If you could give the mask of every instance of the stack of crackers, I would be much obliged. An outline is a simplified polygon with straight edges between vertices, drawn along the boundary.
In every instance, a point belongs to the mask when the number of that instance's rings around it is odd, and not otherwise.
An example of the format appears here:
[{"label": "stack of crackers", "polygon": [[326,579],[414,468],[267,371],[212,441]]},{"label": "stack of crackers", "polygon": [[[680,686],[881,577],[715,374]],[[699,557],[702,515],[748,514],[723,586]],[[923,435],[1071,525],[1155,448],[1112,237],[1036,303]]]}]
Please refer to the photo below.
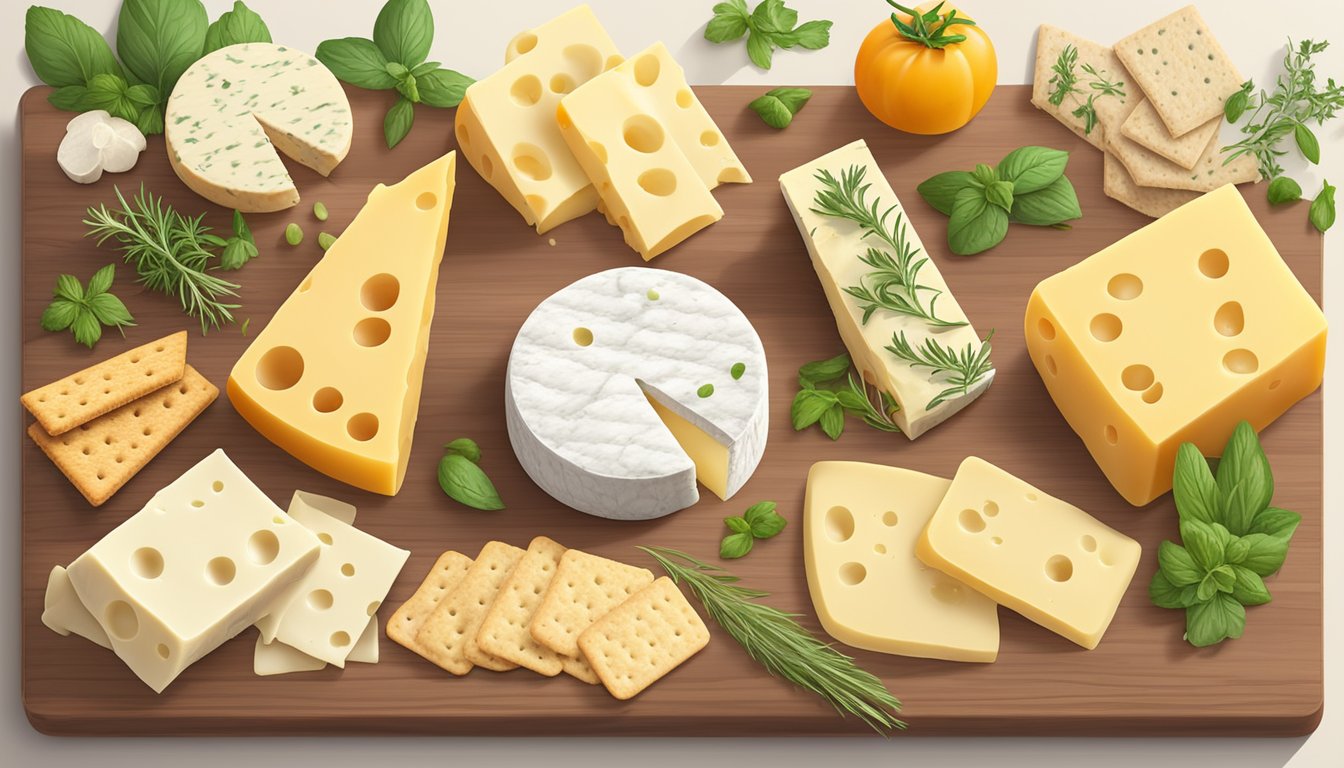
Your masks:
[{"label": "stack of crackers", "polygon": [[[1249,154],[1225,163],[1219,135],[1225,100],[1239,90],[1243,79],[1194,6],[1188,6],[1122,39],[1109,48],[1046,24],[1039,31],[1031,102],[1104,152],[1104,194],[1150,217],[1160,217],[1201,194],[1225,185],[1259,181],[1257,162]],[[1057,91],[1052,68],[1069,45],[1077,50],[1077,87],[1058,104],[1051,103],[1050,96]],[[1123,94],[1098,95],[1086,66],[1112,82],[1123,83]],[[1088,132],[1086,116],[1074,113],[1091,99],[1097,121]]]},{"label": "stack of crackers", "polygon": [[522,667],[549,677],[564,672],[591,685],[601,682],[614,697],[624,700],[633,697],[705,647],[710,639],[707,627],[670,578],[655,579],[650,571],[565,547],[547,537],[536,537],[525,550],[500,542],[488,542],[474,560],[452,550],[441,555],[415,594],[393,614],[386,627],[389,638],[455,675],[465,675],[476,666],[499,672]]},{"label": "stack of crackers", "polygon": [[218,389],[186,363],[187,333],[182,331],[131,350],[22,395],[21,402],[37,419],[26,432],[93,507],[101,506],[191,423],[218,396]]}]

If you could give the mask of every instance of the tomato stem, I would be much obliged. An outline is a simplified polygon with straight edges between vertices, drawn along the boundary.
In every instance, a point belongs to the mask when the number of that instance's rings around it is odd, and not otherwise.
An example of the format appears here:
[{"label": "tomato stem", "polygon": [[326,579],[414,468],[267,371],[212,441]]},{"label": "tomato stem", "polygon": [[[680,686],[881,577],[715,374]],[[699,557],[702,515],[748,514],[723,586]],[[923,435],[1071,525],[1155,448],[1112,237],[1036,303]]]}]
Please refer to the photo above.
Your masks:
[{"label": "tomato stem", "polygon": [[968,38],[962,34],[949,34],[948,30],[955,25],[976,26],[975,22],[967,18],[958,16],[956,9],[951,9],[945,14],[939,13],[946,3],[940,2],[930,10],[923,13],[890,0],[885,0],[889,5],[910,17],[910,22],[904,22],[898,13],[892,13],[891,21],[906,39],[920,43],[932,49],[941,49],[946,46],[962,42]]}]

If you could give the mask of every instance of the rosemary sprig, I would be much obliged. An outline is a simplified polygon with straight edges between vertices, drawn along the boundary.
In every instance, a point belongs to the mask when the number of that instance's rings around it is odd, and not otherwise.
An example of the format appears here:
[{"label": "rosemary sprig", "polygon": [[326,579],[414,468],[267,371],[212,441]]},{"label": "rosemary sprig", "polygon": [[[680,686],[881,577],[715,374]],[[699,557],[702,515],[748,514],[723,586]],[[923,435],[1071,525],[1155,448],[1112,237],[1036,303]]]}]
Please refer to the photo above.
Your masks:
[{"label": "rosemary sprig", "polygon": [[1049,82],[1052,90],[1048,100],[1052,105],[1061,106],[1065,98],[1071,94],[1088,95],[1071,114],[1084,121],[1085,134],[1089,135],[1095,127],[1098,119],[1095,108],[1097,99],[1105,96],[1125,98],[1124,81],[1110,81],[1106,75],[1091,64],[1082,65],[1083,72],[1090,78],[1087,84],[1092,93],[1087,93],[1078,87],[1079,80],[1075,72],[1078,62],[1078,52],[1075,46],[1067,45],[1061,52],[1055,63],[1051,68],[1054,73]]},{"label": "rosemary sprig", "polygon": [[990,360],[992,331],[980,345],[978,349],[970,342],[960,352],[929,337],[920,346],[912,346],[903,331],[893,334],[893,343],[885,348],[892,354],[916,368],[923,367],[930,369],[930,376],[948,374],[946,381],[950,386],[935,396],[926,406],[926,410],[930,410],[953,396],[964,394],[994,368]]},{"label": "rosemary sprig", "polygon": [[[880,199],[874,199],[870,205],[866,198],[871,185],[863,183],[867,168],[856,165],[843,170],[839,179],[826,169],[819,170],[815,178],[823,185],[814,198],[812,211],[820,215],[848,220],[860,225],[862,237],[875,237],[891,249],[891,253],[872,248],[858,258],[873,270],[862,277],[860,285],[844,288],[845,292],[863,302],[864,325],[878,308],[919,318],[936,327],[958,327],[967,324],[936,318],[934,304],[943,291],[917,283],[918,273],[929,259],[919,258],[920,250],[911,245],[902,212],[896,212],[893,222],[891,216],[898,206],[894,204],[882,212]],[[932,294],[927,307],[921,301],[920,290]]]},{"label": "rosemary sprig", "polygon": [[238,285],[210,274],[210,262],[216,256],[209,248],[226,246],[227,241],[213,234],[202,222],[204,215],[193,218],[183,216],[142,186],[132,202],[128,202],[119,188],[115,188],[119,209],[113,210],[102,204],[88,209],[83,223],[89,227],[86,236],[93,237],[99,245],[109,240],[116,242],[126,261],[134,264],[140,282],[150,289],[177,297],[185,313],[200,320],[203,333],[234,321],[231,310],[238,308],[238,304],[227,303],[228,298],[237,296]]},{"label": "rosemary sprig", "polygon": [[838,403],[848,412],[860,417],[865,424],[881,431],[899,433],[900,429],[891,418],[891,414],[898,412],[900,407],[889,394],[875,387],[881,405],[880,409],[875,405],[865,382],[850,372],[848,376],[848,389],[836,391]]},{"label": "rosemary sprig", "polygon": [[655,547],[638,547],[655,559],[674,581],[685,584],[703,605],[713,620],[738,642],[748,654],[771,673],[824,698],[843,716],[852,714],[880,733],[907,726],[895,716],[902,705],[879,678],[859,668],[852,659],[810,633],[796,621],[795,616],[756,601],[769,593],[737,585],[738,577],[679,551]]}]

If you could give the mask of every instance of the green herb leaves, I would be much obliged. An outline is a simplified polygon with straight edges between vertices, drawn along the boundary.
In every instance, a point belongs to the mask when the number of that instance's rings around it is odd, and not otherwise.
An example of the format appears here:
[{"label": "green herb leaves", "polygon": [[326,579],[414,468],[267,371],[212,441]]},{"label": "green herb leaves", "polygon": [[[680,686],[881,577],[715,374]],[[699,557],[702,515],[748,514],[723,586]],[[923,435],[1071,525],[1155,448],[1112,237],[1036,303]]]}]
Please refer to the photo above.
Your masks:
[{"label": "green herb leaves", "polygon": [[735,559],[743,557],[751,551],[755,540],[773,538],[787,526],[787,521],[776,512],[776,503],[772,501],[764,501],[754,504],[746,510],[743,516],[725,518],[724,521],[730,532],[720,543],[720,558],[725,559]]},{"label": "green herb leaves", "polygon": [[220,267],[225,270],[235,270],[240,268],[249,261],[259,255],[255,240],[240,211],[236,210],[233,213],[232,224],[233,236],[226,241],[220,256]]},{"label": "green herb leaves", "polygon": [[1309,210],[1309,221],[1319,232],[1323,233],[1333,226],[1336,216],[1335,201],[1334,197],[1336,188],[1327,182],[1323,183],[1322,189],[1312,203]]},{"label": "green herb leaves", "polygon": [[933,207],[949,217],[948,242],[950,250],[956,255],[971,255],[985,251],[999,244],[1006,236],[1010,222],[1036,226],[1057,226],[1082,216],[1074,188],[1065,174],[1069,153],[1047,147],[1027,146],[1014,150],[1004,157],[996,169],[981,163],[972,171],[951,171],[936,175],[920,184],[916,191]]},{"label": "green herb leaves", "polygon": [[351,37],[327,40],[319,44],[315,55],[338,79],[358,87],[374,90],[397,90],[398,97],[384,117],[384,133],[387,146],[392,149],[407,136],[413,125],[415,103],[438,108],[454,108],[461,102],[467,87],[474,82],[471,78],[426,60],[432,44],[434,22],[427,0],[388,0],[379,13],[375,22],[372,39]]},{"label": "green herb leaves", "polygon": [[1300,200],[1302,196],[1302,190],[1298,182],[1287,176],[1279,176],[1269,183],[1267,191],[1267,199],[1273,206]]},{"label": "green herb leaves", "polygon": [[800,388],[791,407],[791,421],[795,431],[801,431],[817,423],[829,439],[836,440],[843,432],[846,412],[853,414],[875,429],[888,432],[900,432],[890,415],[900,409],[886,392],[878,392],[880,407],[874,404],[864,383],[851,372],[851,360],[846,353],[833,358],[809,363],[800,368],[798,378]]},{"label": "green herb leaves", "polygon": [[69,329],[76,342],[91,348],[100,340],[103,326],[121,328],[135,325],[133,318],[120,299],[110,293],[115,271],[115,264],[109,264],[96,272],[90,279],[86,288],[76,277],[66,274],[59,275],[53,294],[54,299],[41,315],[40,324],[45,331],[57,332]]},{"label": "green herb leaves", "polygon": [[481,455],[478,445],[468,438],[458,438],[445,445],[445,454],[438,465],[437,474],[439,485],[446,495],[462,504],[480,510],[490,511],[504,509],[504,505],[494,485],[478,465]]},{"label": "green herb leaves", "polygon": [[829,45],[829,32],[833,22],[823,20],[807,22],[799,26],[797,12],[785,6],[784,0],[763,0],[750,13],[745,0],[729,0],[713,6],[713,17],[706,27],[704,37],[712,43],[723,43],[735,41],[746,35],[748,56],[753,64],[762,69],[771,69],[774,49],[800,47],[815,51]]},{"label": "green herb leaves", "polygon": [[1173,474],[1173,496],[1177,507],[1182,545],[1163,540],[1158,550],[1158,568],[1148,589],[1152,602],[1159,607],[1187,610],[1186,640],[1199,648],[1242,636],[1245,622],[1245,606],[1262,605],[1272,598],[1262,579],[1278,571],[1284,563],[1291,538],[1301,520],[1298,514],[1269,506],[1275,489],[1271,469],[1254,429],[1245,420],[1237,425],[1223,452],[1215,475],[1195,445],[1186,442],[1179,448]]},{"label": "green herb leaves", "polygon": [[236,44],[256,42],[272,42],[271,36],[267,26],[260,16],[243,4],[240,0],[236,0],[231,11],[226,12],[207,28],[204,45],[203,53],[209,53],[221,48]]},{"label": "green herb leaves", "polygon": [[929,337],[919,346],[912,346],[904,334],[904,330],[893,335],[892,344],[886,347],[887,351],[914,368],[928,368],[931,376],[945,375],[948,387],[936,395],[926,406],[926,410],[931,410],[951,397],[967,394],[971,388],[980,382],[994,368],[989,358],[992,349],[990,342],[993,331],[979,346],[969,343],[960,352]]},{"label": "green herb leaves", "polygon": [[[1124,81],[1110,81],[1105,74],[1090,64],[1083,65],[1083,70],[1087,77],[1088,92],[1078,87],[1079,80],[1075,71],[1079,54],[1075,46],[1067,45],[1061,52],[1052,68],[1053,74],[1049,81],[1051,92],[1048,98],[1050,104],[1060,107],[1066,97],[1074,93],[1080,97],[1079,106],[1070,113],[1084,122],[1084,133],[1089,135],[1095,127],[1098,119],[1095,108],[1096,99],[1107,97],[1125,98]],[[1083,95],[1087,96],[1086,100],[1080,100]]]},{"label": "green herb leaves", "polygon": [[812,92],[804,88],[775,88],[749,103],[748,107],[759,115],[764,123],[775,129],[782,129],[788,126],[794,117],[810,99]]}]

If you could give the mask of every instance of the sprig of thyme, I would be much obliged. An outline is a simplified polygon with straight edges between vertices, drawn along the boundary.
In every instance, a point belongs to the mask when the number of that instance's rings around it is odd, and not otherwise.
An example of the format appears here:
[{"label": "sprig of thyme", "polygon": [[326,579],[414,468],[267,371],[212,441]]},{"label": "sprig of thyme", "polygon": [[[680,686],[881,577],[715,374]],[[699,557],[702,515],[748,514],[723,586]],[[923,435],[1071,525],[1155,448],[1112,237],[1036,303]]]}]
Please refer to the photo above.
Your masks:
[{"label": "sprig of thyme", "polygon": [[968,394],[969,390],[994,368],[990,360],[992,331],[977,348],[975,344],[969,343],[959,351],[932,338],[926,338],[923,343],[917,346],[911,344],[903,331],[893,334],[892,344],[885,348],[899,359],[908,363],[912,368],[927,367],[931,376],[946,375],[946,382],[950,386],[935,396],[926,406],[926,410],[930,410],[953,396]]},{"label": "sprig of thyme", "polygon": [[1095,105],[1098,98],[1109,96],[1125,99],[1124,81],[1112,81],[1092,64],[1082,64],[1082,70],[1089,78],[1087,85],[1091,94],[1078,87],[1079,80],[1075,72],[1078,62],[1078,52],[1075,46],[1067,44],[1051,68],[1054,73],[1049,82],[1053,90],[1047,100],[1054,106],[1061,106],[1065,98],[1071,94],[1086,95],[1087,99],[1070,113],[1084,122],[1084,133],[1090,135],[1098,121]]}]

